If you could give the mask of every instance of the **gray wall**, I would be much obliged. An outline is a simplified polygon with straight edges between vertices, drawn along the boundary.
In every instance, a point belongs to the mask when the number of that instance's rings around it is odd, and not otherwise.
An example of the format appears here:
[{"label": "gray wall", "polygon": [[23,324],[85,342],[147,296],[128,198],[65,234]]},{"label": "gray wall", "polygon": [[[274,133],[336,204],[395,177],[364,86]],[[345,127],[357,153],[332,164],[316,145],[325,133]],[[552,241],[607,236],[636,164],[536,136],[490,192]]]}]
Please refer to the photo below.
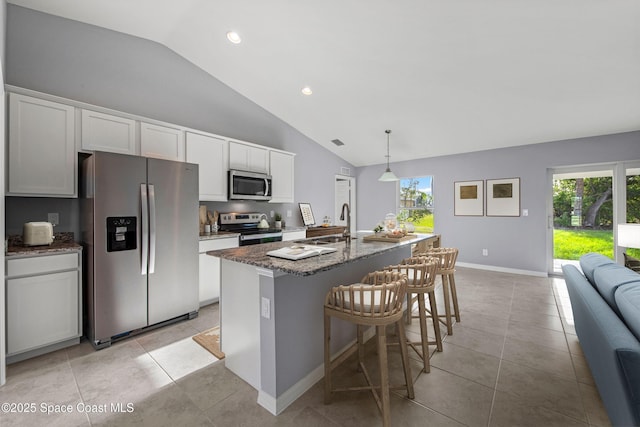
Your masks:
[{"label": "gray wall", "polygon": [[[434,210],[435,232],[442,234],[443,245],[460,248],[459,260],[463,262],[539,272],[546,272],[547,228],[546,212],[547,200],[550,190],[547,184],[547,169],[556,167],[633,160],[640,159],[640,131],[627,133],[570,140],[433,158],[416,160],[391,164],[391,169],[400,177],[433,175]],[[465,217],[453,215],[454,195],[454,181],[460,181],[520,177],[521,181],[521,208],[529,210],[529,217]],[[384,168],[381,166],[358,168],[358,221],[361,228],[372,228],[389,212],[395,212],[396,185],[376,181]],[[489,257],[482,256],[482,248],[489,249]]]},{"label": "gray wall", "polygon": [[[296,153],[295,174],[295,201],[294,205],[262,204],[207,204],[220,211],[257,209],[262,212],[292,210],[293,216],[287,222],[291,225],[302,224],[297,202],[310,202],[317,217],[333,214],[334,192],[334,175],[340,172],[340,167],[354,167],[323,148],[268,112],[223,84],[169,49],[157,43],[13,5],[7,5],[7,42],[6,46],[7,64],[6,83],[13,85],[218,134]],[[12,232],[28,218],[48,212],[53,199],[36,199],[29,205],[30,213],[23,212],[26,204],[7,198],[7,214],[10,218]],[[61,225],[57,231],[76,231],[64,229],[64,221],[61,213]],[[313,180],[307,177],[313,172]],[[60,202],[55,202],[61,211]]]}]

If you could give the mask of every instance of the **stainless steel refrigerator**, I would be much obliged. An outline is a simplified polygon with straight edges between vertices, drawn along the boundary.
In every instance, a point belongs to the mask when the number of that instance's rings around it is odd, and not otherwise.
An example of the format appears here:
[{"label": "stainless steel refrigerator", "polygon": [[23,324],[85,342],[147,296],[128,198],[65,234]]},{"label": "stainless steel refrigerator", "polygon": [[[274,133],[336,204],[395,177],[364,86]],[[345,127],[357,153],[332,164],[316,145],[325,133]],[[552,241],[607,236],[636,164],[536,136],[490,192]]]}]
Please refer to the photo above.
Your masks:
[{"label": "stainless steel refrigerator", "polygon": [[198,283],[198,238],[199,228],[198,165],[136,156],[100,152],[96,152],[82,162],[81,202],[81,233],[86,255],[85,282],[87,336],[96,349],[106,347],[116,340],[167,321],[195,317],[199,308]]}]

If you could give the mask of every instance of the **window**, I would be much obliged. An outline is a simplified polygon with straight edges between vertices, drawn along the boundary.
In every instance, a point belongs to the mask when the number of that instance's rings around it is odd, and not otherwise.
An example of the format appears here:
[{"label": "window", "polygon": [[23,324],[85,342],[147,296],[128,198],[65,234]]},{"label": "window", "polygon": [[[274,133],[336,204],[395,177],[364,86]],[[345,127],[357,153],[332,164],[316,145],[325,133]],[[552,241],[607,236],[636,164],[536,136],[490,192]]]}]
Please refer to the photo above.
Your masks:
[{"label": "window", "polygon": [[433,233],[433,207],[432,176],[404,178],[399,180],[398,219],[401,222],[412,222],[417,232],[429,233]]}]

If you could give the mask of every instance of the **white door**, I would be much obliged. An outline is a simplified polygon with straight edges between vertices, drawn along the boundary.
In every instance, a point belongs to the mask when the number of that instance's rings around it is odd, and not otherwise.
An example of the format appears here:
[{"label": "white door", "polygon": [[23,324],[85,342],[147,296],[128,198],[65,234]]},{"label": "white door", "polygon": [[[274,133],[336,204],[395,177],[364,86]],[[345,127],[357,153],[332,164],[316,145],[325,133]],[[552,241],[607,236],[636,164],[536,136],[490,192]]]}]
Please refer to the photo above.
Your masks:
[{"label": "white door", "polygon": [[334,219],[333,223],[336,225],[345,226],[347,225],[346,216],[344,220],[340,220],[343,204],[348,203],[350,208],[351,216],[351,226],[350,231],[353,236],[357,230],[356,221],[356,189],[355,178],[341,175],[335,175],[335,200]]}]

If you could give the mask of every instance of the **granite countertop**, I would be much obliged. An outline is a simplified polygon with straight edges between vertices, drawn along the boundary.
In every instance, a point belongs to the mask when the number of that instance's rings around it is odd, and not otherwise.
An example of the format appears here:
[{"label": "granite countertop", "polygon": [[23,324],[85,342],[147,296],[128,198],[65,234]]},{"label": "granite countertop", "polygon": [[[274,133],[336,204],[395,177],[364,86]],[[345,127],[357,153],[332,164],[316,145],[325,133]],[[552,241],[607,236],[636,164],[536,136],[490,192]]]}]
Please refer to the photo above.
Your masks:
[{"label": "granite countertop", "polygon": [[61,232],[59,233],[54,233],[54,240],[50,245],[28,246],[24,246],[22,235],[13,235],[7,236],[7,248],[5,254],[6,257],[32,255],[53,254],[57,253],[78,251],[82,249],[81,245],[74,241],[74,234],[71,232]]},{"label": "granite countertop", "polygon": [[351,240],[351,245],[348,247],[342,242],[319,246],[337,248],[338,250],[334,252],[294,261],[269,256],[265,254],[273,250],[293,245],[293,242],[277,242],[245,246],[229,249],[209,251],[206,254],[224,259],[247,264],[300,276],[307,276],[330,270],[339,266],[395,249],[400,246],[409,245],[434,236],[430,234],[416,234],[416,238],[397,243],[379,242],[363,242],[362,237],[370,233],[357,232],[357,238]]},{"label": "granite countertop", "polygon": [[217,231],[219,232],[204,233],[200,233],[199,235],[199,239],[200,241],[205,240],[210,240],[224,238],[236,237],[240,236],[240,233],[221,231]]}]

